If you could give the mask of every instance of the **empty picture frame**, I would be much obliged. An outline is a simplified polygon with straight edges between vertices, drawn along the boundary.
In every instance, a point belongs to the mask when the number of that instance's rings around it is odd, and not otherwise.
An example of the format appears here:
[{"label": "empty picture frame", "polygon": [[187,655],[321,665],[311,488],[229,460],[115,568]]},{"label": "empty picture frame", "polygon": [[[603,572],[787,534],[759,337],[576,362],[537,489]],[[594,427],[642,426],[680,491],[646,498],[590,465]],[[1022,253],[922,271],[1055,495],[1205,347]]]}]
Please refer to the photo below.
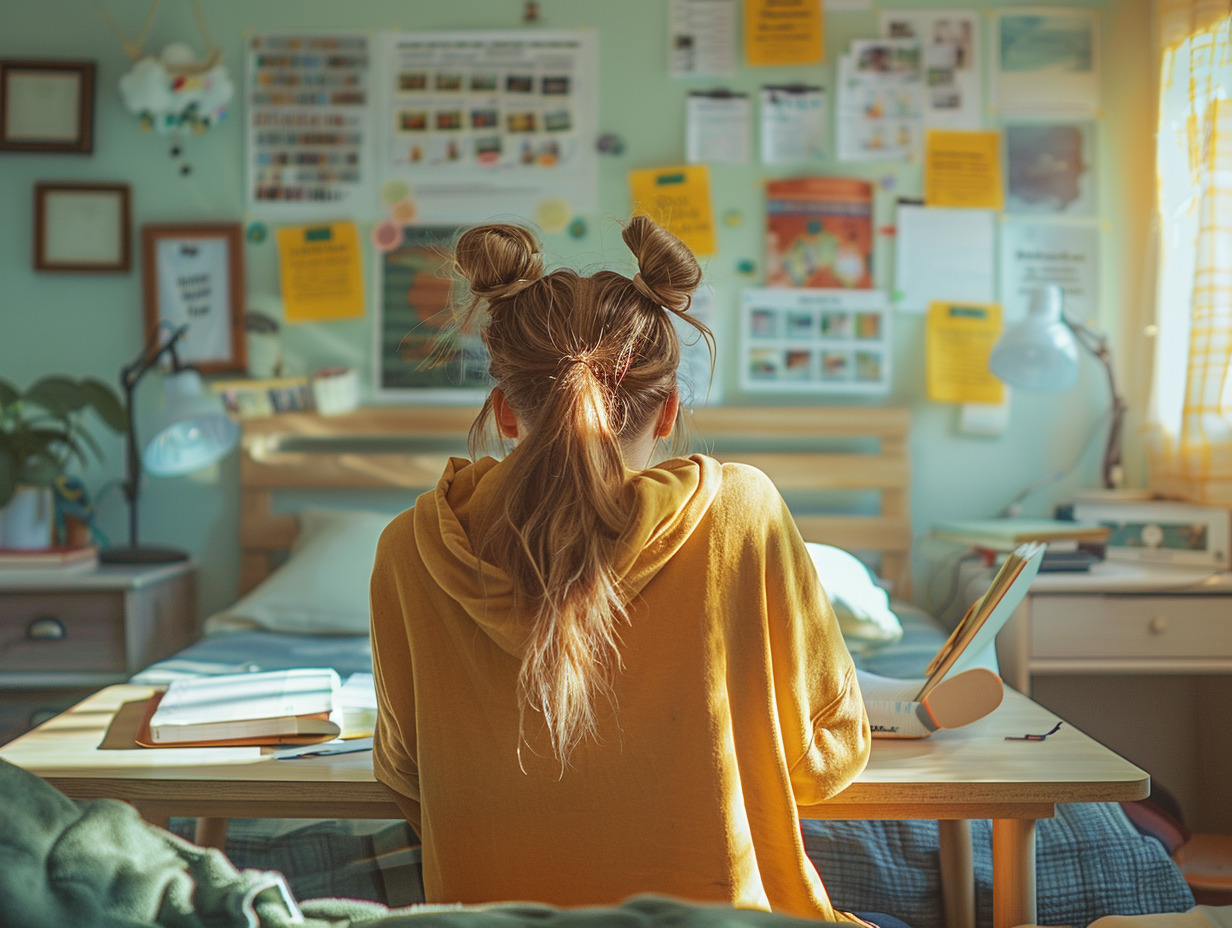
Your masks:
[{"label": "empty picture frame", "polygon": [[35,185],[33,263],[35,271],[82,273],[127,273],[131,267],[132,240],[130,210],[130,186],[118,183],[40,183]]},{"label": "empty picture frame", "polygon": [[246,340],[244,330],[245,294],[243,232],[241,223],[145,224],[141,232],[142,247],[144,320],[147,339],[153,338],[160,326],[188,327],[176,348],[177,361],[206,373],[237,370],[246,368]]},{"label": "empty picture frame", "polygon": [[95,63],[91,61],[44,61],[0,60],[0,151],[91,153],[93,144],[94,84]]}]

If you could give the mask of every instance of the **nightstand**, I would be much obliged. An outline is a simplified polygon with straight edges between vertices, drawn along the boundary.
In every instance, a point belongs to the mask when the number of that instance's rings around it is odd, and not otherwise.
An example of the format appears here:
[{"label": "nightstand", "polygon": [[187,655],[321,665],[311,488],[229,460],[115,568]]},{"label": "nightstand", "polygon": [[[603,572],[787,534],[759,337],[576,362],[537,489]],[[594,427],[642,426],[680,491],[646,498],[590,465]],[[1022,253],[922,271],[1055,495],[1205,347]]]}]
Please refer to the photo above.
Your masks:
[{"label": "nightstand", "polygon": [[[1025,599],[997,639],[998,662],[1005,681],[1151,773],[1153,781],[1175,794],[1185,812],[1186,822],[1193,830],[1232,833],[1232,730],[1227,723],[1232,707],[1232,572],[1107,560],[1086,572],[1039,573]],[[987,580],[972,579],[965,587],[966,599],[979,594]]]},{"label": "nightstand", "polygon": [[135,671],[191,643],[198,637],[195,566],[189,561],[169,564],[122,566],[104,565],[85,571],[11,571],[0,574],[0,743],[6,743],[18,734],[102,687],[127,680]]}]

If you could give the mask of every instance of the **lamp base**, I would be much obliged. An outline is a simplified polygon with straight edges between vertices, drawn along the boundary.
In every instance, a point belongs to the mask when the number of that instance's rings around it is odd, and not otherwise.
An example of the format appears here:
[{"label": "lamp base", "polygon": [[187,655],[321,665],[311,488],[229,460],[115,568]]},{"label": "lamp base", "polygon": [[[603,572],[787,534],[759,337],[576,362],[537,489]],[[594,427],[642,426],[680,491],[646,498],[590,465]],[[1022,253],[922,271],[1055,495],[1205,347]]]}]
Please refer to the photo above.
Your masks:
[{"label": "lamp base", "polygon": [[188,560],[188,552],[177,549],[153,546],[139,546],[137,547],[119,547],[105,548],[99,552],[99,562],[105,564],[143,564],[170,563]]}]

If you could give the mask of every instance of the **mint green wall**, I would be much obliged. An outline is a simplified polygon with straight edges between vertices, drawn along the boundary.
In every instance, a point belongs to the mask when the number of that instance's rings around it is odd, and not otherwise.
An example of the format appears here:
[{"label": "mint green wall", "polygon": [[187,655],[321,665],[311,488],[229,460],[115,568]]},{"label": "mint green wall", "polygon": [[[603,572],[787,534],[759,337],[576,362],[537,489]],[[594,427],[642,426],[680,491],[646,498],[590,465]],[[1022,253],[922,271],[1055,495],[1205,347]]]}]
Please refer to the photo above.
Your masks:
[{"label": "mint green wall", "polygon": [[[93,59],[98,66],[94,154],[87,156],[0,153],[0,375],[23,385],[48,372],[88,374],[115,382],[120,367],[138,352],[142,340],[140,265],[127,275],[35,274],[31,269],[32,189],[37,181],[123,181],[133,188],[134,228],[147,222],[244,220],[243,104],[238,98],[226,123],[186,143],[193,174],[180,177],[165,138],[142,133],[120,102],[116,84],[129,65],[119,41],[101,22],[99,4],[135,36],[149,6],[130,0],[6,0],[0,4],[0,58]],[[912,408],[913,519],[920,536],[938,519],[991,516],[1027,483],[1072,461],[1104,410],[1104,387],[1097,365],[1086,364],[1078,387],[1064,397],[1016,395],[1008,432],[994,439],[958,435],[956,409],[924,401],[923,328],[920,316],[898,314],[895,320],[895,383],[887,403]],[[1103,309],[1095,324],[1114,333],[1136,423],[1142,404],[1134,375],[1147,355],[1140,334],[1148,303],[1141,290],[1154,173],[1151,157],[1154,99],[1148,0],[1106,0],[1084,4],[1104,11],[1104,114],[1099,141],[1099,191],[1103,226]],[[579,242],[561,235],[547,239],[547,251],[564,261],[626,260],[613,219],[627,215],[626,171],[682,161],[682,105],[687,88],[714,84],[666,79],[664,0],[541,0],[541,28],[594,27],[600,36],[600,131],[619,133],[627,143],[623,156],[601,158],[600,216],[588,216],[589,235]],[[365,0],[360,4],[327,0],[202,0],[209,29],[238,85],[242,80],[244,35],[251,30],[521,28],[521,0]],[[238,465],[234,455],[213,470],[187,478],[146,480],[142,497],[142,540],[186,547],[201,563],[203,615],[233,599],[237,572]],[[706,266],[707,279],[717,288],[721,374],[727,403],[776,402],[738,394],[734,377],[736,300],[739,286],[758,283],[736,275],[739,260],[761,258],[762,211],[759,185],[769,168],[717,166],[712,173],[716,216],[738,209],[745,221],[736,228],[719,225],[720,251]],[[356,366],[370,384],[371,325],[364,320],[285,328],[288,352],[305,370],[338,363]],[[877,14],[838,12],[826,19],[827,63],[820,68],[741,69],[727,85],[753,91],[763,82],[818,81],[832,90],[833,62],[850,39],[876,36]],[[878,196],[878,226],[893,222],[893,197],[919,195],[919,168],[894,164],[852,165],[830,161],[815,172],[895,180],[895,190]],[[249,307],[278,311],[277,268],[269,241],[246,249]],[[165,0],[154,23],[147,49],[155,54],[173,40],[200,43],[188,0]],[[1032,498],[1030,511],[1041,512],[1075,487],[1096,484],[1099,449],[1095,442],[1075,478]],[[119,441],[108,441],[106,460],[84,474],[95,489],[119,476],[124,462]],[[102,494],[102,526],[122,541],[126,511],[117,491]],[[876,259],[877,286],[891,287],[892,245],[882,237]],[[1130,483],[1142,480],[1131,426]],[[139,405],[154,403],[157,386],[143,381]]]}]

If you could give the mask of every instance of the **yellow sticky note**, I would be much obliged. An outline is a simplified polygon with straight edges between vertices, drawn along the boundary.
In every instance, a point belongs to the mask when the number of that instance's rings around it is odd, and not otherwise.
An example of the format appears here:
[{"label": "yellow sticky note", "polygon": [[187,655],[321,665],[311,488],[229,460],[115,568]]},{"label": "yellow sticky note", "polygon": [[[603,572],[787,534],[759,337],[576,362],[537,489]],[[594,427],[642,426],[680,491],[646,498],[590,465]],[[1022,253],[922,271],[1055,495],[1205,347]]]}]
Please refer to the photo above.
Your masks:
[{"label": "yellow sticky note", "polygon": [[277,235],[284,317],[289,322],[312,322],[356,317],[364,315],[363,279],[357,226],[352,221],[322,225],[279,228]]},{"label": "yellow sticky note", "polygon": [[1004,401],[1004,385],[989,369],[989,357],[1002,329],[1002,314],[1000,304],[982,304],[935,302],[930,304],[926,323],[926,378],[928,399],[937,402],[998,404]]},{"label": "yellow sticky note", "polygon": [[631,171],[628,177],[635,212],[645,213],[684,242],[698,257],[713,255],[717,249],[708,167],[704,165],[684,166]]},{"label": "yellow sticky note", "polygon": [[926,205],[932,207],[957,207],[1002,210],[1004,203],[1000,157],[1000,133],[995,131],[928,130],[924,166],[924,192]]},{"label": "yellow sticky note", "polygon": [[744,30],[746,63],[753,66],[812,64],[821,62],[824,54],[822,4],[819,0],[744,0]]}]

